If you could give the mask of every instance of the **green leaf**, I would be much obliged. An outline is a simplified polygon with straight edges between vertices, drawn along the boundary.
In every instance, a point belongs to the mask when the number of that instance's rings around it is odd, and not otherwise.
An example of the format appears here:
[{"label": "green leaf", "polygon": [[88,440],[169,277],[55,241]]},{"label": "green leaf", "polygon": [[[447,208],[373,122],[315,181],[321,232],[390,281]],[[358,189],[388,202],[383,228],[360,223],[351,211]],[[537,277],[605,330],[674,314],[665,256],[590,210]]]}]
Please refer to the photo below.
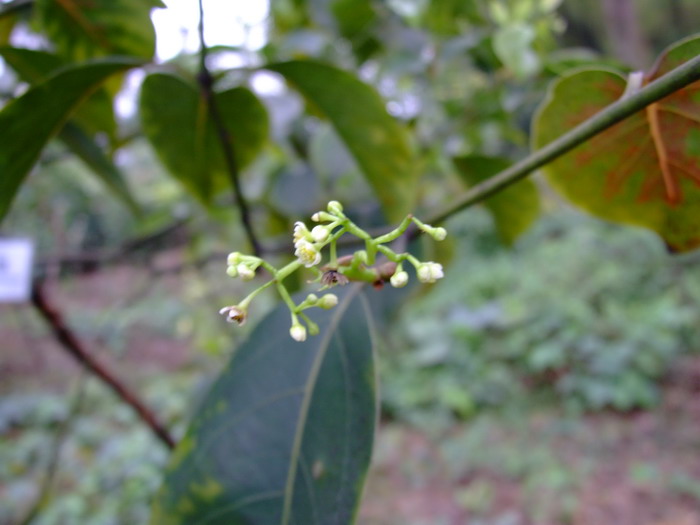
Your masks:
[{"label": "green leaf", "polygon": [[[687,251],[700,246],[700,82],[696,82],[637,113],[593,138],[546,166],[543,170],[553,186],[575,204],[604,219],[646,227],[658,233],[673,251]],[[568,74],[553,84],[533,123],[534,148],[541,147],[622,97],[627,87],[626,78],[614,70],[589,69]],[[700,37],[683,41],[664,52],[653,71],[644,78],[645,84],[700,53]]]},{"label": "green leaf", "polygon": [[[100,132],[107,133],[111,140],[115,139],[116,127],[111,98],[105,89],[100,87],[78,108],[72,118],[58,134],[58,138],[96,174],[107,187],[135,213],[139,213],[139,209],[127,185],[124,177],[116,166],[90,136]],[[36,84],[45,80],[66,65],[65,61],[56,55],[43,51],[9,47],[0,47],[0,56],[12,67],[22,80],[31,84]]]},{"label": "green leaf", "polygon": [[[539,215],[540,211],[540,197],[535,185],[530,179],[525,179],[508,187],[504,190],[485,200],[484,204],[489,210],[493,216],[497,230],[502,240],[507,244],[511,244],[532,225]],[[508,159],[473,155],[453,159],[455,164],[462,178],[469,187],[480,183],[509,167],[511,163]]]},{"label": "green leaf", "polygon": [[58,131],[78,105],[84,100],[111,75],[141,64],[137,60],[123,58],[94,61],[77,66],[66,68],[46,81],[33,87],[20,97],[11,102],[0,111],[0,220],[4,217],[16,192],[27,174],[38,159],[42,150],[51,137]]},{"label": "green leaf", "polygon": [[368,307],[357,286],[349,286],[338,293],[340,300],[338,306],[315,317],[322,331],[301,344],[289,337],[290,316],[286,306],[280,306],[258,325],[246,343],[239,348],[204,400],[186,435],[173,454],[164,483],[155,501],[151,522],[155,525],[200,524],[350,524],[355,516],[370,458],[377,417],[377,396],[374,358],[367,317]]},{"label": "green leaf", "polygon": [[519,78],[525,78],[537,72],[540,67],[539,59],[532,47],[535,37],[535,30],[530,26],[523,23],[515,23],[503,27],[497,30],[493,38],[493,45],[494,51],[503,64]]},{"label": "green leaf", "polygon": [[386,112],[385,104],[376,91],[349,73],[324,64],[310,61],[291,61],[265,67],[283,75],[288,82],[299,90],[313,106],[328,118],[356,160],[379,200],[389,221],[398,222],[413,209],[416,194],[417,174],[416,165],[407,130],[403,127]]},{"label": "green leaf", "polygon": [[58,53],[71,61],[80,61],[93,57],[107,55],[125,55],[148,59],[152,58],[155,51],[155,32],[150,16],[151,8],[165,6],[158,0],[36,0],[34,8],[35,22],[54,44]]},{"label": "green leaf", "polygon": [[[0,47],[0,56],[4,59],[23,81],[33,85],[45,80],[62,68],[70,64],[57,55],[44,51],[10,47]],[[116,125],[111,97],[104,88],[99,88],[84,102],[76,112],[73,118],[78,124],[91,134],[99,132],[106,132],[112,140],[116,133]]]},{"label": "green leaf", "polygon": [[380,48],[381,44],[373,34],[373,29],[376,25],[377,17],[374,6],[371,0],[333,0],[330,7],[335,19],[339,33],[349,41],[360,63],[366,60]]},{"label": "green leaf", "polygon": [[[197,89],[177,76],[159,73],[150,75],[143,82],[140,100],[140,112],[145,135],[166,167],[185,187],[206,204],[210,203],[215,193],[225,187],[229,180],[219,137],[212,122],[204,99]],[[239,169],[244,168],[257,156],[267,141],[269,127],[266,109],[253,93],[245,88],[237,87],[216,94],[217,106],[229,134]]]}]

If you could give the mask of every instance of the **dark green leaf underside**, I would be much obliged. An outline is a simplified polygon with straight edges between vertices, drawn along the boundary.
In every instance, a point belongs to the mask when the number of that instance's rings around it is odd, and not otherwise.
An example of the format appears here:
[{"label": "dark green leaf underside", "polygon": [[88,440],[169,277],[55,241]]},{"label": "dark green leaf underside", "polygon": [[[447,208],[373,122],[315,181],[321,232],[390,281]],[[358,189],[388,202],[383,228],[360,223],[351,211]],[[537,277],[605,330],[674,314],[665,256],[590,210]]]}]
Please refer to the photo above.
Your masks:
[{"label": "dark green leaf underside", "polygon": [[289,311],[282,305],[260,323],[246,343],[240,347],[205,399],[186,436],[175,452],[163,486],[156,500],[151,523],[155,525],[271,524],[346,525],[353,521],[369,462],[376,420],[376,390],[373,352],[367,317],[367,309],[358,287],[347,287],[339,292],[340,302],[333,310],[320,312],[314,317],[322,332],[300,344],[289,337]]}]

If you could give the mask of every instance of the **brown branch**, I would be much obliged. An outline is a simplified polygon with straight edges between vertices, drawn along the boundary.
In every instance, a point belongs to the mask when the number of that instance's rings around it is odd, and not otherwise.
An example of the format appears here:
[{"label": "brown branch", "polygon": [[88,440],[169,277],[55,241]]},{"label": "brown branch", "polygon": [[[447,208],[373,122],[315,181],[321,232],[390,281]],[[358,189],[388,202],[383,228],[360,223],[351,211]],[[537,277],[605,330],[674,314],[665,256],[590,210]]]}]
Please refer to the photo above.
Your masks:
[{"label": "brown branch", "polygon": [[253,253],[258,256],[263,252],[253,229],[248,205],[242,193],[239,174],[239,168],[235,153],[235,148],[231,135],[227,129],[217,103],[213,86],[213,78],[206,64],[208,51],[204,37],[204,14],[202,0],[199,0],[199,17],[200,61],[200,68],[198,79],[202,94],[206,101],[210,116],[215,127],[221,146],[227,168],[228,175],[233,191],[235,199],[241,215],[241,222],[252,248]]},{"label": "brown branch", "polygon": [[50,327],[55,338],[68,353],[85,368],[109,386],[116,395],[133,408],[139,417],[168,448],[173,449],[176,443],[168,431],[158,420],[155,414],[140,400],[138,396],[119,380],[115,375],[99,362],[88,352],[83,343],[70,328],[66,323],[58,309],[48,300],[42,283],[35,281],[31,299],[34,306]]},{"label": "brown branch", "polygon": [[99,268],[116,264],[130,260],[143,250],[151,249],[155,246],[162,246],[173,247],[183,242],[184,236],[187,232],[186,228],[189,218],[177,220],[149,234],[125,241],[118,248],[107,250],[93,250],[58,256],[50,256],[38,262],[38,272],[40,276],[53,272],[60,274],[67,273],[76,274],[92,272]]}]

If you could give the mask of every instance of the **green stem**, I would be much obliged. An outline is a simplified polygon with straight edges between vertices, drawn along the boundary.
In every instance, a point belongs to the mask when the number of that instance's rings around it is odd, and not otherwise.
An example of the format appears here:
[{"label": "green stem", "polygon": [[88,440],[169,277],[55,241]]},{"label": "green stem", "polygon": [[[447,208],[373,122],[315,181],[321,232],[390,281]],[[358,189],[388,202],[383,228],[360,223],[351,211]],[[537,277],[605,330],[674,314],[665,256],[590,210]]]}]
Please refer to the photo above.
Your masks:
[{"label": "green stem", "polygon": [[333,268],[337,268],[337,256],[336,239],[334,238],[330,240],[329,247],[329,253],[330,251],[329,258],[329,266]]},{"label": "green stem", "polygon": [[241,301],[239,302],[238,306],[242,308],[247,308],[248,304],[260,293],[271,285],[277,281],[271,280],[253,291]]},{"label": "green stem", "polygon": [[391,231],[374,239],[374,242],[378,244],[390,242],[394,240],[404,233],[411,221],[416,219],[409,213],[403,220],[398,227]]},{"label": "green stem", "polygon": [[296,260],[289,263],[282,268],[276,272],[276,280],[281,283],[288,276],[302,266],[302,263]]},{"label": "green stem", "polygon": [[456,213],[489,197],[532,173],[537,169],[554,160],[603,131],[641,110],[645,107],[679,90],[700,79],[700,56],[697,56],[641,89],[637,92],[612,104],[592,117],[524,159],[469,190],[453,203],[426,222],[430,224],[440,223]]},{"label": "green stem", "polygon": [[280,281],[270,281],[276,283],[276,285],[278,292],[292,314],[292,318],[296,320],[295,309],[296,311],[296,306],[293,301],[286,288]]}]

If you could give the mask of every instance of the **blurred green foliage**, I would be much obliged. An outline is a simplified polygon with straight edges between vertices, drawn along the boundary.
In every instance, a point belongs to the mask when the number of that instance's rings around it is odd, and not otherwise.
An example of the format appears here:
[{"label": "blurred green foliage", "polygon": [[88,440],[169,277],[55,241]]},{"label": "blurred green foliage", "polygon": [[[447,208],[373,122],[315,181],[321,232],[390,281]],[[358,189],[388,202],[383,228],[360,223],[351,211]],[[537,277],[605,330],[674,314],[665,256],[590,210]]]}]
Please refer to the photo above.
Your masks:
[{"label": "blurred green foliage", "polygon": [[669,255],[660,241],[642,230],[614,226],[565,210],[549,214],[510,251],[498,245],[492,223],[484,213],[471,213],[468,221],[455,219],[449,228],[460,237],[455,263],[449,268],[452,279],[404,307],[392,334],[384,364],[384,402],[390,413],[410,420],[431,422],[467,418],[483,408],[509,406],[520,399],[545,400],[574,411],[610,408],[622,411],[653,406],[659,399],[658,381],[678,356],[700,349],[700,338],[697,331],[700,278],[693,269],[698,256],[680,258]]}]

